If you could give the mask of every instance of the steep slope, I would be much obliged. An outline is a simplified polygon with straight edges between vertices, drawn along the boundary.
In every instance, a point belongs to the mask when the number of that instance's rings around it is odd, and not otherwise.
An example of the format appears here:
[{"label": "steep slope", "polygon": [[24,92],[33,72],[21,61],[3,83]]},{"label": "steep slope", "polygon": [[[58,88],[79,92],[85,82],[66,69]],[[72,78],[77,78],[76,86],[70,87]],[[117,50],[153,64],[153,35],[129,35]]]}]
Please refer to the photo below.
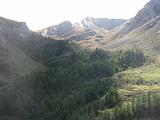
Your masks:
[{"label": "steep slope", "polygon": [[33,46],[35,46],[32,41],[33,39],[37,39],[39,42],[39,38],[43,39],[42,38],[42,36],[37,35],[29,30],[25,23],[21,22],[18,22],[10,20],[0,17],[0,119],[17,120],[21,119],[21,120],[28,117],[28,113],[27,110],[30,106],[32,102],[32,94],[31,90],[28,89],[27,84],[24,84],[22,77],[26,76],[26,75],[30,74],[37,69],[40,68],[40,65],[35,59],[34,60],[30,51],[31,47],[33,50]]},{"label": "steep slope", "polygon": [[140,27],[134,30],[125,36],[119,39],[119,38],[116,39],[107,43],[105,46],[106,49],[126,49],[131,47],[132,46],[137,46],[143,49],[143,50],[152,54],[159,54],[160,38],[160,17],[156,17],[156,18],[152,20]]},{"label": "steep slope", "polygon": [[[83,119],[114,120],[114,116],[121,120],[131,120],[138,115],[138,120],[155,118],[158,120],[159,116],[159,94],[155,96],[150,96],[150,92],[159,92],[160,88],[159,61],[155,61],[158,59],[160,46],[160,17],[158,16],[138,27],[134,28],[129,33],[122,37],[114,39],[112,35],[113,31],[109,32],[103,29],[109,29],[108,26],[97,22],[98,25],[92,25],[93,21],[89,20],[86,27],[66,21],[58,25],[49,27],[39,32],[46,37],[44,37],[27,29],[26,24],[0,18],[0,119],[5,120],[29,120],[32,118],[50,120],[79,120]],[[80,49],[77,50],[75,44],[68,44],[68,40],[74,41],[78,44],[85,46],[89,48],[103,47],[103,49],[111,51],[118,50],[123,50],[116,52],[108,52],[98,49],[92,51]],[[147,61],[141,50],[133,51],[129,50],[126,52],[122,51],[132,47],[135,46],[142,49],[147,55],[154,56],[155,63],[151,65],[149,63],[143,64]],[[115,28],[119,31],[123,30],[132,20],[125,22],[122,26]],[[134,98],[140,97],[144,95],[146,93],[145,97],[135,101],[130,101]],[[109,89],[111,87],[116,87],[115,90]],[[118,98],[122,96],[122,100]],[[47,39],[51,37],[53,39]]]},{"label": "steep slope", "polygon": [[136,16],[129,20],[129,22],[125,23],[125,26],[123,26],[123,29],[119,31],[117,31],[117,34],[121,35],[119,36],[124,36],[122,35],[126,34],[135,29],[146,23],[152,19],[160,15],[160,1],[158,0],[152,0],[146,4],[143,9],[142,9],[138,12]]},{"label": "steep slope", "polygon": [[[19,75],[23,75],[29,73],[33,70],[35,69],[38,64],[30,57],[25,54],[20,48],[20,43],[27,41],[28,36],[32,33],[31,32],[24,23],[20,23],[6,19],[1,17],[0,20],[0,37],[1,61],[1,65],[3,65],[7,71],[3,71],[3,67],[1,68],[2,70],[0,74],[0,80],[1,78],[3,79],[10,76],[11,75],[15,76],[16,74]],[[4,74],[2,73],[5,72]]]},{"label": "steep slope", "polygon": [[[68,34],[72,32],[74,28],[73,27],[72,23],[69,21],[65,21],[57,25],[49,27],[46,29],[46,33],[41,33],[44,34],[52,36],[61,36],[59,37],[63,36],[62,37],[68,36]],[[43,32],[45,32],[44,30]]]},{"label": "steep slope", "polygon": [[[57,48],[58,44],[62,44],[61,43],[54,41],[52,41],[44,37],[30,31],[27,26],[23,23],[10,20],[1,17],[0,20],[0,119],[15,120],[28,120],[31,112],[30,111],[33,106],[33,94],[32,90],[29,85],[31,85],[26,78],[26,77],[31,75],[34,72],[38,70],[40,71],[44,69],[46,67],[43,63],[43,59],[47,58],[47,55],[49,56],[53,54],[55,52],[56,54],[59,49]],[[52,47],[52,52],[49,53],[49,52]],[[48,46],[51,45],[51,48]],[[47,52],[47,54],[43,54]]]},{"label": "steep slope", "polygon": [[87,17],[85,18],[82,20],[81,19],[80,25],[84,27],[92,29],[93,28],[101,28],[106,30],[110,30],[124,23],[126,20],[122,19],[114,19],[100,18]]},{"label": "steep slope", "polygon": [[[33,104],[35,97],[32,90],[40,86],[33,87],[33,81],[30,81],[35,78],[34,73],[39,72],[39,71],[43,73],[52,63],[56,59],[62,61],[64,56],[70,55],[73,51],[70,45],[63,41],[58,41],[44,37],[36,33],[30,31],[24,23],[22,23],[6,19],[1,17],[0,20],[0,119],[5,120],[30,120],[33,113],[39,114],[40,110],[34,111],[37,104],[35,103]],[[40,96],[38,96],[38,99],[41,99]],[[41,80],[41,78],[38,79]],[[37,116],[40,117],[40,115]]]}]

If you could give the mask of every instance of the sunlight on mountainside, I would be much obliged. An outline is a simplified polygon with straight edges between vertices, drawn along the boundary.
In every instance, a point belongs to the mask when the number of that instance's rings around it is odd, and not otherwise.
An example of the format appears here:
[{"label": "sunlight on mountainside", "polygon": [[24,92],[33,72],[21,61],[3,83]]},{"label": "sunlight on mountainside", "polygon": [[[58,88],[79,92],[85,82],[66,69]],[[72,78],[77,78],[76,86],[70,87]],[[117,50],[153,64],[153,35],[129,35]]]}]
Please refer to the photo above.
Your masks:
[{"label": "sunlight on mountainside", "polygon": [[[0,120],[159,120],[160,118],[160,27],[160,0],[133,0],[135,1],[121,0],[118,1],[112,0],[93,1],[89,0],[76,1],[72,0],[65,1],[59,0],[52,1],[48,0],[34,1],[19,1],[21,0],[9,1],[7,0],[3,2],[1,0],[0,15],[5,16],[0,18]],[[24,22],[17,22],[16,20],[22,20],[22,19],[32,23],[31,27],[41,28],[33,33]],[[66,18],[79,19],[75,22],[66,20]],[[16,18],[13,20],[6,19],[6,18]],[[117,19],[111,19],[114,15]],[[118,19],[120,18],[128,18],[126,19]],[[128,19],[129,16],[133,18]],[[38,17],[38,22],[36,22]]]}]

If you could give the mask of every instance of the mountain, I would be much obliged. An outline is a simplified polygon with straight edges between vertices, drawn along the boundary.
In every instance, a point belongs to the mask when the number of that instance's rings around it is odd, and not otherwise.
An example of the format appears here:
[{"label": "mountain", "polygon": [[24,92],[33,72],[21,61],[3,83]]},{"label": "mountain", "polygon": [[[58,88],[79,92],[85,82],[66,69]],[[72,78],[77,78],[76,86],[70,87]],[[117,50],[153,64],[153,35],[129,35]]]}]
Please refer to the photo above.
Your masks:
[{"label": "mountain", "polygon": [[80,24],[84,27],[87,28],[91,28],[89,29],[94,28],[101,28],[106,30],[110,30],[124,23],[126,20],[122,19],[114,19],[100,18],[86,17],[85,19],[81,20]]},{"label": "mountain", "polygon": [[[45,117],[49,120],[50,115],[45,116],[46,110],[46,101],[51,102],[52,99],[53,101],[52,107],[57,104],[57,110],[52,111],[54,120],[62,117],[59,112],[59,105],[57,102],[63,103],[57,99],[62,99],[64,100],[70,96],[71,92],[76,91],[71,95],[74,95],[74,99],[79,93],[82,94],[85,89],[84,85],[88,88],[96,83],[100,86],[105,85],[103,91],[107,89],[105,89],[110,83],[96,81],[90,82],[90,80],[94,78],[95,74],[91,73],[96,71],[89,72],[90,67],[94,67],[94,61],[88,62],[88,58],[89,52],[86,51],[83,57],[83,52],[79,51],[77,46],[71,47],[74,45],[68,43],[67,41],[50,39],[42,36],[29,30],[25,23],[18,22],[6,19],[1,17],[0,20],[0,71],[0,119],[15,120],[22,120],[41,119]],[[108,72],[104,74],[98,73],[96,77],[100,77],[103,75],[109,76],[112,72],[106,65],[105,70],[103,67],[102,71],[107,70]],[[69,114],[63,113],[65,117],[69,117]],[[50,88],[51,94],[47,92]],[[79,100],[75,100],[76,104],[77,104]],[[81,68],[81,74],[78,72]],[[91,85],[87,85],[89,81]],[[68,109],[64,109],[66,113]],[[78,88],[83,88],[83,91]],[[58,94],[55,99],[55,95]],[[68,107],[68,101],[66,105]],[[47,86],[50,84],[52,86]],[[74,109],[69,109],[72,111]],[[45,96],[48,95],[48,98]],[[81,79],[78,78],[81,77]],[[41,107],[44,106],[44,108]]]},{"label": "mountain", "polygon": [[57,25],[54,25],[44,29],[37,31],[42,33],[41,34],[45,36],[49,36],[54,37],[52,36],[58,37],[58,36],[63,38],[76,34],[76,33],[86,31],[84,30],[99,29],[110,30],[116,27],[117,26],[118,26],[125,22],[127,20],[119,19],[114,19],[100,18],[86,17],[85,19],[81,20],[81,22],[73,24],[69,21],[65,21]]},{"label": "mountain", "polygon": [[104,44],[112,43],[112,41],[116,43],[116,40],[122,38],[120,37],[124,37],[122,39],[129,33],[136,29],[137,29],[148,22],[160,15],[159,8],[160,10],[160,1],[158,0],[152,0],[146,4],[136,15],[136,16],[128,20],[119,19],[115,19],[99,18],[87,17],[80,21],[79,23],[73,24],[71,22],[67,21],[63,22],[58,25],[55,25],[42,30],[41,31],[42,35],[56,39],[67,40],[75,41],[77,43],[86,47],[93,48],[104,46],[106,45]]},{"label": "mountain", "polygon": [[73,24],[69,21],[65,21],[59,24],[41,30],[37,32],[33,32],[29,30],[25,23],[10,20],[0,17],[0,119],[5,120],[53,120],[95,120],[135,120],[159,120],[160,104],[160,67],[160,25],[159,4],[159,0],[152,0],[141,10],[139,11],[135,17],[129,20],[113,20],[97,18],[86,18],[79,23]]},{"label": "mountain", "polygon": [[160,1],[158,0],[152,0],[146,4],[136,15],[136,16],[132,18],[128,21],[127,22],[126,24],[125,22],[125,26],[123,26],[122,30],[118,31],[117,34],[121,34],[122,35],[126,34],[135,29],[148,22],[152,19],[160,15]]},{"label": "mountain", "polygon": [[[25,23],[19,22],[17,22],[0,17],[0,45],[1,53],[0,51],[1,56],[1,60],[0,64],[4,66],[4,68],[2,66],[1,68],[0,79],[4,79],[4,78],[12,76],[12,72],[14,76],[16,72],[19,75],[27,74],[27,73],[32,71],[38,65],[32,58],[28,56],[20,49],[20,45],[22,42],[26,42],[27,41],[26,37],[27,39],[31,33],[31,32],[28,28]],[[7,70],[5,71],[4,69],[5,69]]]},{"label": "mountain", "polygon": [[119,19],[115,19],[99,18],[86,17],[85,19],[81,20],[81,22],[73,24],[69,21],[65,21],[57,25],[54,25],[44,29],[37,31],[42,35],[53,39],[62,40],[66,40],[73,41],[80,45],[90,48],[95,48],[100,46],[105,42],[111,39],[112,38],[112,34],[108,31],[111,29],[125,22],[126,20]]},{"label": "mountain", "polygon": [[[45,78],[45,73],[52,76],[51,79],[54,79],[52,75],[55,75],[49,72],[55,69],[54,73],[58,74],[57,79],[60,79],[58,73],[62,74],[63,70],[68,73],[64,75],[69,75],[67,68],[68,69],[70,65],[72,70],[74,66],[72,64],[75,52],[71,45],[67,41],[50,39],[29,30],[25,23],[6,19],[1,17],[0,20],[0,119],[5,120],[5,119],[10,120],[31,120],[32,118],[37,119],[41,119],[45,116],[39,108],[40,104],[39,101],[43,100],[47,97],[42,96],[44,95],[38,93],[43,89],[39,83],[46,81],[48,85],[48,78]],[[54,87],[56,94],[58,94],[57,89],[60,94],[61,90],[57,87],[62,87],[67,88],[65,91],[69,88],[63,86],[62,82],[66,82],[69,86],[74,85],[74,81],[69,85],[65,77],[62,79],[57,81],[56,79],[50,84]],[[45,89],[49,89],[49,86],[46,86]],[[44,81],[41,81],[43,76]],[[70,80],[74,79],[67,79]],[[65,94],[68,95],[68,93]],[[38,82],[37,80],[38,77]]]},{"label": "mountain", "polygon": [[159,53],[158,48],[159,50],[159,37],[160,39],[159,32],[159,22],[160,10],[159,12],[160,6],[160,1],[158,0],[152,0],[146,4],[137,14],[137,15],[123,24],[111,30],[110,32],[115,36],[113,40],[111,40],[104,45],[104,48],[109,49],[126,49],[130,47],[131,46],[137,46],[139,47],[148,53],[152,53],[150,54],[156,53],[154,54]]},{"label": "mountain", "polygon": [[136,29],[135,29],[123,37],[115,39],[115,40],[108,42],[105,46],[105,48],[110,49],[126,49],[131,47],[129,46],[137,46],[139,47],[148,53],[152,54],[159,54],[160,44],[160,16],[157,17],[148,22]]},{"label": "mountain", "polygon": [[41,30],[41,34],[45,36],[50,37],[56,39],[71,40],[72,40],[77,37],[77,39],[74,39],[78,41],[86,37],[88,32],[89,35],[87,36],[91,35],[95,35],[96,34],[90,31],[92,30],[86,30],[80,27],[73,24],[69,21],[65,21],[57,25],[51,26],[45,29]]},{"label": "mountain", "polygon": [[[61,53],[69,51],[69,48],[66,48],[65,44],[63,42],[59,41],[55,41],[51,40],[29,30],[25,23],[6,19],[2,17],[0,17],[0,119],[15,120],[29,120],[30,112],[33,107],[33,91],[31,88],[32,84],[30,84],[30,79],[26,79],[30,76],[32,76],[33,73],[37,71],[45,71],[46,67],[44,63],[44,60],[49,56],[56,55],[54,54],[58,54],[59,50]],[[61,47],[63,47],[63,51],[62,49]]]},{"label": "mountain", "polygon": [[30,74],[35,70],[43,68],[41,64],[35,59],[33,50],[34,51],[35,47],[38,47],[37,43],[42,40],[46,38],[40,36],[36,33],[31,32],[28,28],[25,23],[21,22],[18,22],[0,17],[0,119],[2,119],[17,120],[26,118],[27,114],[28,114],[27,110],[31,105],[33,99],[31,90],[29,90],[26,84],[24,85],[25,81],[21,78]]},{"label": "mountain", "polygon": [[57,25],[51,26],[45,29],[41,30],[40,29],[40,34],[49,38],[51,38],[57,40],[65,40],[74,41],[78,43],[83,40],[88,40],[94,38],[99,35],[95,30],[87,29],[83,29],[85,28],[78,26],[80,25],[72,24],[72,23],[68,21],[65,21]]},{"label": "mountain", "polygon": [[65,21],[63,22],[58,25],[53,26],[49,27],[42,32],[45,32],[41,34],[46,34],[51,36],[55,36],[53,35],[58,36],[65,36],[63,37],[67,36],[67,34],[71,33],[74,28],[73,27],[72,23],[69,21]]}]

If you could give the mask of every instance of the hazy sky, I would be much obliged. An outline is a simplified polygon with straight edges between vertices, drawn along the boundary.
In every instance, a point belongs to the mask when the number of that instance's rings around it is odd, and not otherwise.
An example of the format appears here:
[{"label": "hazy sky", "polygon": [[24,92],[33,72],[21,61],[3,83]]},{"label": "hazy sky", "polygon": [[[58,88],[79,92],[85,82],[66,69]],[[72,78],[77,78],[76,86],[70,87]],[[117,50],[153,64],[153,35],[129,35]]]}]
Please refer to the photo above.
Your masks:
[{"label": "hazy sky", "polygon": [[0,0],[0,16],[19,21],[25,21],[29,27],[30,29],[35,30],[59,23],[65,20],[69,20],[73,22],[79,21],[81,19],[87,16],[105,18],[120,18],[127,19],[132,17],[136,14],[138,10],[142,8],[149,0]]}]

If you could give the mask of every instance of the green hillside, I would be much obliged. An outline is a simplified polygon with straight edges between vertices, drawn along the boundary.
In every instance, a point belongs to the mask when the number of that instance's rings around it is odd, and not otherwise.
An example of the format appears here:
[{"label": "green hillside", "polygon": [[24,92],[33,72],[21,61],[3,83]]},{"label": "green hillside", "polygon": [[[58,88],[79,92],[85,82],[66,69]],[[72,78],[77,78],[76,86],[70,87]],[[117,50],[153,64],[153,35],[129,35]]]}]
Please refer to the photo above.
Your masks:
[{"label": "green hillside", "polygon": [[[62,23],[45,29],[43,29],[36,33],[29,30],[25,23],[10,20],[0,17],[0,120],[160,120],[160,35],[160,0],[152,0],[147,3],[143,9],[138,12],[136,16],[125,22],[119,26],[115,25],[115,28],[111,30],[104,29],[106,25],[106,19],[99,19],[97,22],[89,17],[84,20],[84,25],[77,23],[73,24],[68,21]],[[95,21],[97,25],[92,23]],[[107,26],[111,26],[107,22]]]},{"label": "green hillside", "polygon": [[[134,100],[139,102],[136,105],[141,105],[140,100],[148,101],[148,98],[144,96],[151,92],[158,91],[160,88],[157,83],[153,84],[149,84],[142,80],[136,79],[132,79],[132,71],[140,71],[142,68],[145,69],[145,67],[152,66],[152,63],[148,64],[151,60],[149,58],[144,56],[143,52],[137,48],[129,49],[126,51],[109,52],[98,49],[92,50],[83,49],[71,43],[60,41],[55,42],[42,46],[42,54],[36,56],[46,67],[45,69],[34,72],[30,75],[23,78],[31,87],[34,97],[32,105],[28,112],[30,118],[38,118],[44,120],[50,120],[54,118],[56,120],[89,120],[93,119],[108,120],[123,120],[127,119],[129,112],[133,113],[131,105],[135,105],[133,101]],[[140,119],[144,117],[138,115],[136,109],[131,119]],[[152,112],[149,117],[156,113]],[[130,109],[131,111],[126,112],[127,109]],[[114,114],[118,115],[117,119]],[[115,116],[112,119],[111,116]],[[151,72],[149,70],[148,74]],[[124,107],[122,110],[122,105]],[[124,111],[126,115],[125,117]]]}]

